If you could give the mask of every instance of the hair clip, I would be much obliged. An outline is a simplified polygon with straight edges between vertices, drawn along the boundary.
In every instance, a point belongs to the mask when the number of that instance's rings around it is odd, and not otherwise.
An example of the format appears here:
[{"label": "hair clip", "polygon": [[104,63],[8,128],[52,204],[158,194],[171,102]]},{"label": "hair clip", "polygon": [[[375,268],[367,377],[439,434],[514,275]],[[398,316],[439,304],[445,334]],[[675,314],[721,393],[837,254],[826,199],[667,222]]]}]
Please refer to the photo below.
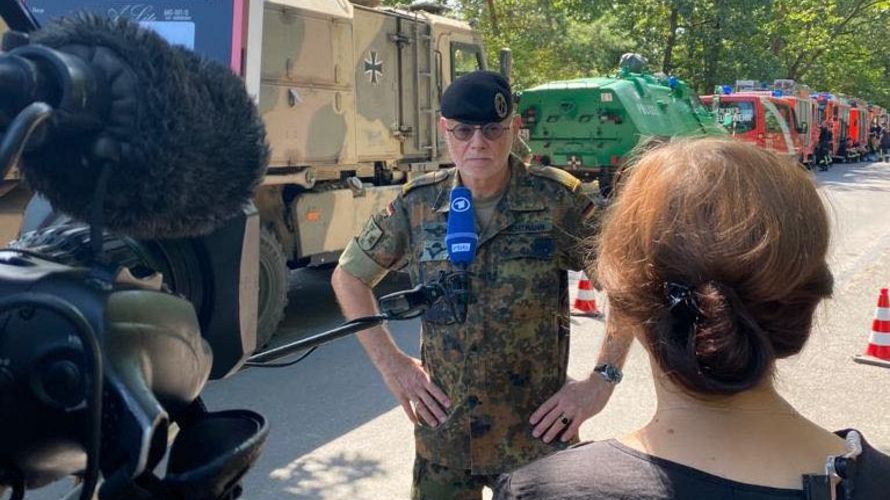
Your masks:
[{"label": "hair clip", "polygon": [[690,328],[698,321],[700,315],[700,311],[695,294],[691,288],[686,284],[669,281],[664,284],[668,308],[672,316],[684,324],[688,324]]}]

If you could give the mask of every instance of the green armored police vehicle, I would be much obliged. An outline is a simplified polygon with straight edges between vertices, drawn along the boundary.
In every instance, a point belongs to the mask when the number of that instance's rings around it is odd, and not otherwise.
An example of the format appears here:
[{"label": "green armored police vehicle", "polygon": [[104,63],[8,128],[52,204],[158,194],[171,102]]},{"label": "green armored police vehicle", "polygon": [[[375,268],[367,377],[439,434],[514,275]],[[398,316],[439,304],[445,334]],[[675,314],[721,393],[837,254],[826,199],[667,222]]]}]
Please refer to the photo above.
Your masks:
[{"label": "green armored police vehicle", "polygon": [[247,0],[175,3],[168,0],[144,0],[136,8],[129,0],[29,0],[28,5],[42,22],[83,9],[106,15],[129,17],[210,58],[223,62],[243,78],[248,92],[254,96],[265,123],[271,155],[266,176],[256,192],[254,200],[260,216],[257,344],[265,344],[282,319],[288,296],[288,269],[336,262],[336,258],[372,214],[386,207],[411,177],[451,164],[443,138],[438,135],[439,99],[444,89],[459,75],[486,67],[481,36],[467,23],[445,16],[441,5],[426,0],[403,10],[381,6],[379,0]]},{"label": "green armored police vehicle", "polygon": [[614,77],[590,78],[546,83],[521,92],[518,108],[523,120],[521,135],[531,148],[534,162],[561,168],[586,181],[598,180],[601,191],[605,194],[610,191],[614,176],[632,150],[643,140],[679,136],[726,134],[725,130],[716,124],[709,110],[703,106],[694,92],[682,81],[674,77],[656,76],[647,71],[644,57],[632,53],[622,57],[618,74]]}]

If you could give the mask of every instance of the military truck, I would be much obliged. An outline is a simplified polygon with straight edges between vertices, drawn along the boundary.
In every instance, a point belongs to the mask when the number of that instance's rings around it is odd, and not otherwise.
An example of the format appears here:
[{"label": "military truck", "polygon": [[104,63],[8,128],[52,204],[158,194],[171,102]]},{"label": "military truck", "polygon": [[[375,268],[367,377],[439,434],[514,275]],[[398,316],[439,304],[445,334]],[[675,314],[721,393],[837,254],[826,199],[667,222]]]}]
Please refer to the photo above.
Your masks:
[{"label": "military truck", "polygon": [[[481,38],[467,24],[423,10],[407,12],[334,2],[287,2],[266,2],[263,27],[262,84],[259,105],[266,123],[273,154],[266,178],[255,199],[266,228],[261,245],[261,265],[268,282],[260,302],[277,311],[266,315],[267,330],[278,322],[284,304],[287,280],[285,262],[294,267],[332,262],[372,214],[390,203],[410,176],[437,169],[451,161],[437,132],[438,104],[443,89],[458,75],[485,67]],[[305,27],[295,28],[297,18]]]},{"label": "military truck", "polygon": [[142,1],[138,6],[126,0],[28,0],[28,6],[41,22],[82,9],[133,18],[177,43],[225,63],[244,78],[247,89],[256,99],[266,125],[272,155],[266,175],[254,198],[261,218],[258,332],[258,345],[266,343],[283,317],[288,288],[288,269],[334,263],[342,250],[372,214],[389,204],[409,178],[450,164],[446,148],[437,131],[440,95],[456,76],[486,67],[481,37],[467,23],[445,16],[440,4],[422,1],[405,10],[379,6],[376,1],[318,0],[218,0],[185,3],[171,0]]},{"label": "military truck", "polygon": [[713,116],[688,86],[680,79],[649,73],[644,57],[627,53],[621,60],[619,71],[614,77],[592,78],[550,82],[522,91],[519,102],[519,112],[522,117],[521,136],[532,150],[533,162],[561,168],[586,181],[598,180],[602,194],[609,194],[615,175],[636,146],[643,140],[680,136],[726,134],[725,130],[714,122]]}]

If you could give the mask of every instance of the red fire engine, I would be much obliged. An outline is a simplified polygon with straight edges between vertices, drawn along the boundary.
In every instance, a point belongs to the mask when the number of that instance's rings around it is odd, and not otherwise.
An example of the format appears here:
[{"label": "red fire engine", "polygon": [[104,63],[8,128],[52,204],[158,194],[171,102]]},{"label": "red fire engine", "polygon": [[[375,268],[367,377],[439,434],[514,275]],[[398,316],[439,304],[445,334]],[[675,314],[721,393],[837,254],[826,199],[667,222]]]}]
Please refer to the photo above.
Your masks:
[{"label": "red fire engine", "polygon": [[746,81],[739,81],[735,90],[728,86],[717,87],[718,92],[710,96],[702,96],[702,102],[706,105],[710,105],[715,112],[717,119],[733,136],[790,158],[805,159],[804,152],[805,148],[801,136],[808,128],[809,124],[805,124],[797,119],[795,109],[792,103],[769,90],[752,90],[753,85],[748,85]]}]

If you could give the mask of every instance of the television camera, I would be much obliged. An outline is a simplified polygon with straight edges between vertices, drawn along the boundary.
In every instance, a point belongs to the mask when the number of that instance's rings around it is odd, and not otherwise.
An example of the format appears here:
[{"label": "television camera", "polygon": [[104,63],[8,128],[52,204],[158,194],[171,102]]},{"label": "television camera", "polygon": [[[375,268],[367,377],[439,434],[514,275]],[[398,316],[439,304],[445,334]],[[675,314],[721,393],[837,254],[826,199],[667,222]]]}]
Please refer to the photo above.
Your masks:
[{"label": "television camera", "polygon": [[[82,15],[64,19],[42,29],[20,1],[0,0],[0,14],[12,30],[4,35],[0,65],[0,179],[16,164],[36,194],[27,210],[21,236],[0,252],[0,484],[13,489],[12,498],[69,475],[83,480],[68,497],[225,499],[241,496],[239,482],[258,457],[269,430],[264,417],[250,410],[207,411],[199,396],[208,380],[227,377],[245,366],[286,366],[303,358],[321,344],[392,319],[415,318],[437,301],[459,319],[466,314],[466,277],[458,273],[380,299],[382,315],[356,319],[332,331],[256,354],[259,217],[249,198],[263,175],[268,155],[263,124],[242,82],[225,67],[202,58],[129,21]],[[271,362],[300,350],[307,353],[288,363]],[[159,477],[154,471],[167,455],[166,473]]]}]

